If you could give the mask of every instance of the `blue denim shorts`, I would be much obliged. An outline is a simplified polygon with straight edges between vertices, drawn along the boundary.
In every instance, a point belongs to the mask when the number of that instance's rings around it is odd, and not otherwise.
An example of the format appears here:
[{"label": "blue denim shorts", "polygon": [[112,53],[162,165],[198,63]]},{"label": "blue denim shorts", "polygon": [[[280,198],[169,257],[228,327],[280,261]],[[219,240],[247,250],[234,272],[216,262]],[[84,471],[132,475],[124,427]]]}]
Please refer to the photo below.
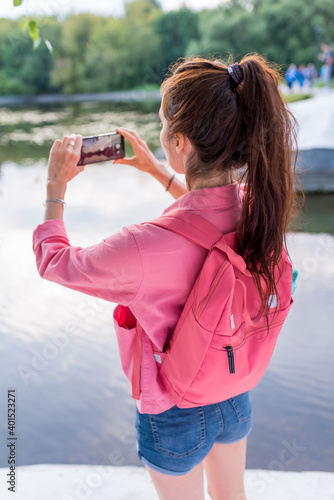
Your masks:
[{"label": "blue denim shorts", "polygon": [[214,443],[230,444],[241,440],[250,434],[252,426],[252,405],[249,392],[247,392],[219,403],[198,407],[182,409],[175,406],[168,410],[159,414],[140,414],[137,409],[136,420],[137,446],[139,459],[150,468],[168,475],[183,475],[188,473],[206,457]]}]

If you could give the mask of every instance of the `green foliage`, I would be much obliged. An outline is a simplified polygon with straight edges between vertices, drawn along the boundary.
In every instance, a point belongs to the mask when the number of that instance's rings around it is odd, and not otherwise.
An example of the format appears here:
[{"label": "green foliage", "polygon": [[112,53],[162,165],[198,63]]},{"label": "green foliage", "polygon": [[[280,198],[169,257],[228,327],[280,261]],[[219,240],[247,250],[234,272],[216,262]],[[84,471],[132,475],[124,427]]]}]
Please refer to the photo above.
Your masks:
[{"label": "green foliage", "polygon": [[24,31],[27,31],[29,35],[33,42],[33,48],[35,49],[40,45],[41,41],[41,39],[39,29],[35,20],[30,20],[26,18],[24,18],[21,23],[21,25]]},{"label": "green foliage", "polygon": [[29,36],[22,31],[20,23],[8,20],[0,19],[0,87],[2,95],[17,94],[30,94],[43,93],[49,91],[50,87],[49,73],[53,62],[50,54],[44,44],[33,50],[33,42]]},{"label": "green foliage", "polygon": [[63,23],[61,33],[61,38],[55,51],[55,62],[54,67],[51,73],[51,83],[60,91],[66,93],[79,93],[85,91],[86,70],[86,55],[90,45],[93,33],[100,28],[101,18],[92,14],[80,14],[80,15],[68,17]]},{"label": "green foliage", "polygon": [[233,0],[212,11],[205,11],[200,14],[200,37],[198,43],[188,46],[188,52],[199,52],[206,55],[210,53],[231,53],[237,60],[242,55],[256,51],[264,55],[270,60],[286,66],[293,61],[297,64],[314,62],[320,47],[315,45],[315,30],[317,25],[321,31],[322,39],[334,40],[334,12],[332,6],[332,0],[315,0],[311,2],[305,2],[305,0],[280,0],[276,1],[268,0],[254,0],[247,2],[240,0]]},{"label": "green foliage", "polygon": [[164,74],[170,64],[174,62],[179,58],[185,56],[187,47],[192,40],[196,40],[199,34],[198,23],[198,14],[186,8],[182,8],[177,11],[162,12],[157,18],[154,24],[155,29],[161,41],[161,53],[158,66],[158,70],[160,74]]},{"label": "green foliage", "polygon": [[135,86],[154,82],[154,68],[157,63],[160,53],[160,41],[153,28],[153,22],[159,9],[148,2],[139,0],[127,5],[126,16],[120,19],[98,17],[91,14],[83,14],[69,17],[63,22],[61,43],[55,51],[55,65],[51,75],[51,81],[56,88],[65,93],[84,92],[104,92],[117,89],[127,89]]},{"label": "green foliage", "polygon": [[[39,27],[34,19],[30,19],[23,17],[21,22],[22,30],[27,31],[30,37],[33,41],[33,48],[36,49],[40,44],[43,41],[48,50],[52,53],[53,49],[51,44],[49,40],[41,38],[40,33]],[[13,6],[19,6],[22,4],[23,0],[13,0]]]},{"label": "green foliage", "polygon": [[[264,27],[261,19],[255,19],[249,11],[240,9],[240,5],[217,9],[214,15],[206,15],[202,17],[200,24],[200,32],[201,34],[200,41],[194,51],[205,55],[212,54],[223,55],[233,54],[235,58],[249,52],[254,52],[262,43],[263,33]],[[193,52],[194,48],[189,47],[188,52]]]},{"label": "green foliage", "polygon": [[[285,67],[291,62],[300,63],[316,62],[318,67],[322,64],[317,58],[321,41],[334,42],[334,11],[331,0],[293,0],[232,0],[222,3],[218,8],[196,12],[184,7],[176,11],[163,12],[157,0],[127,0],[125,6],[125,15],[121,18],[106,17],[89,14],[72,15],[61,21],[54,17],[45,17],[37,20],[24,18],[20,21],[0,20],[0,94],[34,94],[50,92],[76,93],[81,92],[102,92],[133,88],[149,88],[159,85],[169,65],[179,58],[192,54],[206,56],[214,54],[226,56],[230,54],[238,61],[246,53],[258,52]],[[20,5],[23,0],[13,0],[13,5]]]}]

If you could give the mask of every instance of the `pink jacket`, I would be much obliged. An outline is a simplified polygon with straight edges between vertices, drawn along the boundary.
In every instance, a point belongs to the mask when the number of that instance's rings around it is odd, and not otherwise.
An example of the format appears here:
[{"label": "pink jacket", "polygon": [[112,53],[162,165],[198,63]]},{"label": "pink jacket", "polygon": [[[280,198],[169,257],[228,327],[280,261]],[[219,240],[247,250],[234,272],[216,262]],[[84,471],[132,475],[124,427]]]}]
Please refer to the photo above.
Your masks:
[{"label": "pink jacket", "polygon": [[[174,402],[157,376],[157,366],[153,353],[152,342],[162,351],[167,336],[171,335],[206,255],[206,250],[183,237],[164,229],[148,224],[139,224],[128,226],[97,244],[84,249],[70,245],[63,221],[58,220],[49,220],[38,226],[33,234],[33,246],[39,272],[42,277],[78,291],[129,307],[134,316],[138,319],[145,332],[142,348],[141,379],[142,394],[137,404],[139,411],[143,413],[160,413],[172,407]],[[225,234],[234,231],[241,213],[242,199],[238,182],[225,186],[200,189],[188,192],[166,209],[163,214],[175,209],[191,210],[205,218]],[[115,324],[122,366],[127,378],[131,380],[132,366],[132,348],[134,340],[134,330],[131,324],[124,328],[115,320]]]}]

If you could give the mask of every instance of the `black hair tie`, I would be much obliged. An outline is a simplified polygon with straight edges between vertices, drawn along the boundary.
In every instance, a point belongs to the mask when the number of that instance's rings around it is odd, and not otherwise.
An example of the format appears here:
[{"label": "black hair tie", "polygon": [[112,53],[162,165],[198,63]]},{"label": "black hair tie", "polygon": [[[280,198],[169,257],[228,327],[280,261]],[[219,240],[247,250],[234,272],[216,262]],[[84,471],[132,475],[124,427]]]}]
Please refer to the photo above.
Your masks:
[{"label": "black hair tie", "polygon": [[228,71],[228,72],[231,77],[237,85],[241,83],[243,80],[243,73],[238,63],[237,62],[227,67]]}]

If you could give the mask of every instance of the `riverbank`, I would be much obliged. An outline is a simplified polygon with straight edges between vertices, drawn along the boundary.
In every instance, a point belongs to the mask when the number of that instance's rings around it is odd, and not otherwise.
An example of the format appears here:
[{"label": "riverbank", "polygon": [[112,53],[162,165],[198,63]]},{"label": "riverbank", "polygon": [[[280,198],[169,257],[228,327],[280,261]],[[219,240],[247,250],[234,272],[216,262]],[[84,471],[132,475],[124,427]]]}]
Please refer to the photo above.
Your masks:
[{"label": "riverbank", "polygon": [[[40,464],[38,465],[24,466],[16,468],[16,485],[15,500],[24,500],[89,500],[157,500],[158,498],[148,473],[143,467],[119,467],[100,465],[86,465]],[[326,500],[332,500],[334,493],[334,473],[318,472],[288,472],[261,470],[245,470],[245,487],[248,500],[313,500],[317,499]],[[13,493],[4,488],[6,469],[2,468],[0,472],[2,478],[0,490],[2,500],[8,500],[12,498]],[[205,499],[209,500],[210,496],[206,493]]]},{"label": "riverbank", "polygon": [[[152,149],[159,158],[164,159],[164,153],[157,143],[159,131],[157,111],[161,97],[159,89],[147,88],[134,90],[91,94],[20,96],[0,96],[2,134],[1,141],[2,145],[24,142],[31,147],[26,152],[27,156],[31,155],[31,148],[35,144],[42,145],[48,141],[52,144],[55,137],[63,135],[64,124],[56,121],[56,113],[66,115],[64,123],[67,128],[69,123],[74,132],[92,136],[92,130],[96,133],[102,133],[114,123],[132,128],[138,128],[138,119],[135,123],[132,116],[125,116],[120,107],[124,106],[132,110],[143,107],[143,113],[139,121],[139,130],[143,133],[143,117],[146,113],[145,125],[149,131],[145,138],[151,140]],[[318,88],[316,95],[312,98],[296,102],[289,103],[288,107],[296,117],[298,124],[298,148],[297,171],[302,189],[309,193],[334,193],[334,92]],[[87,108],[91,111],[84,126],[82,122],[78,123],[78,116],[84,113]],[[29,111],[35,113],[34,121],[25,119]],[[14,124],[13,120],[17,120],[18,130],[13,129]],[[55,105],[51,113],[49,108],[43,106]],[[75,114],[67,111],[76,108]],[[47,117],[43,127],[43,115]],[[107,117],[105,108],[109,110]],[[105,117],[104,126],[101,121]],[[125,117],[124,124],[121,117]],[[296,190],[300,187],[295,184]]]},{"label": "riverbank", "polygon": [[[158,101],[162,98],[159,88],[149,88],[147,89],[135,89],[123,91],[116,91],[100,93],[57,94],[31,95],[22,95],[0,96],[0,107],[5,106],[17,106],[34,105],[39,104],[43,105],[63,104],[75,102],[139,102],[147,100]],[[322,89],[314,89],[306,94],[299,93],[297,94],[289,93],[284,89],[281,90],[288,103],[308,99],[322,91]]]},{"label": "riverbank", "polygon": [[159,101],[161,98],[160,90],[139,90],[118,91],[102,93],[61,94],[30,95],[14,96],[0,96],[0,106],[14,106],[37,105],[46,105],[87,102],[131,102],[154,101]]}]

